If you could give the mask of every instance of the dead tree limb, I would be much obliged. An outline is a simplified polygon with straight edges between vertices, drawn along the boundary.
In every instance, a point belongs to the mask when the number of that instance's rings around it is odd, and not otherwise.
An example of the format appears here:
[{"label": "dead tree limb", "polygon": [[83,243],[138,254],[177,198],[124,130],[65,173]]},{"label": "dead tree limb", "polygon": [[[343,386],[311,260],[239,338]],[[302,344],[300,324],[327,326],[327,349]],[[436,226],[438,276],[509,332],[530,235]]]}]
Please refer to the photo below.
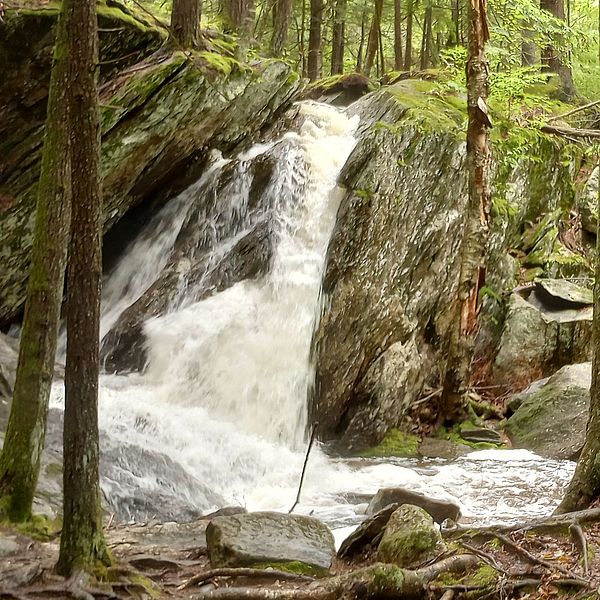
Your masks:
[{"label": "dead tree limb", "polygon": [[441,574],[447,572],[463,572],[479,564],[479,559],[475,555],[466,554],[453,556],[421,569],[415,570],[403,569],[395,565],[379,563],[351,572],[325,579],[317,580],[307,586],[301,588],[295,587],[264,588],[238,587],[220,588],[199,593],[193,596],[196,600],[337,600],[342,597],[346,600],[363,600],[391,598],[401,598],[405,600],[419,600],[425,596],[428,583]]},{"label": "dead tree limb", "polygon": [[581,138],[596,139],[600,138],[600,130],[592,129],[583,129],[567,127],[555,126],[546,124],[539,129],[544,133],[545,133],[572,138]]},{"label": "dead tree limb", "polygon": [[587,542],[585,535],[581,526],[577,523],[572,523],[569,529],[574,542],[582,556],[584,572],[586,576],[589,574],[588,551]]},{"label": "dead tree limb", "polygon": [[554,116],[548,119],[547,123],[550,123],[567,117],[577,113],[591,108],[600,104],[600,100],[597,100],[576,108],[560,115]]},{"label": "dead tree limb", "polygon": [[220,568],[198,574],[192,577],[179,586],[177,590],[181,590],[219,578],[234,578],[238,577],[271,579],[278,580],[288,580],[310,582],[314,581],[313,577],[273,569],[237,568]]}]

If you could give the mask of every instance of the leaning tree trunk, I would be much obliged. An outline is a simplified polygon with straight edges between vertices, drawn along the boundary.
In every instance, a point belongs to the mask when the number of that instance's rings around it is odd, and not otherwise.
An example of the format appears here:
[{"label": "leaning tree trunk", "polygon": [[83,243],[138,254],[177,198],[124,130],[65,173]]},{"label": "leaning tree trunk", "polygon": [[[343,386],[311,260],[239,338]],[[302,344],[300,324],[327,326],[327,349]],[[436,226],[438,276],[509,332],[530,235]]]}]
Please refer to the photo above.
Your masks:
[{"label": "leaning tree trunk", "polygon": [[0,511],[12,522],[21,522],[30,518],[34,493],[39,474],[41,453],[44,445],[49,396],[53,375],[67,251],[70,214],[70,167],[68,147],[68,111],[67,92],[69,83],[67,62],[68,42],[64,11],[60,12],[50,85],[38,193],[36,219],[23,327],[20,344],[19,357],[11,409],[3,450],[0,456]]},{"label": "leaning tree trunk", "polygon": [[[576,95],[576,91],[570,66],[564,62],[561,54],[555,46],[551,44],[542,49],[542,64],[546,70],[557,74],[560,80],[563,93],[567,99],[573,99]],[[558,19],[565,21],[564,0],[540,0],[540,8],[548,12]]]},{"label": "leaning tree trunk", "polygon": [[275,57],[281,57],[287,40],[289,25],[293,4],[293,0],[277,0],[274,6],[275,15],[274,18],[274,27],[271,42],[271,54]]},{"label": "leaning tree trunk", "polygon": [[402,7],[401,0],[394,0],[394,69],[398,71],[403,69],[403,52],[402,29]]},{"label": "leaning tree trunk", "polygon": [[380,28],[383,4],[383,0],[375,0],[374,6],[374,10],[369,33],[365,61],[363,71],[368,77],[375,61],[379,47],[380,35]]},{"label": "leaning tree trunk", "polygon": [[[590,392],[590,409],[584,446],[574,474],[563,499],[556,512],[561,513],[571,512],[587,508],[592,502],[600,497],[600,259],[597,258],[594,294],[593,343],[592,382]],[[597,201],[600,208],[600,190]],[[600,245],[597,241],[597,257]]]},{"label": "leaning tree trunk", "polygon": [[201,12],[201,0],[173,0],[171,16],[171,34],[179,45],[186,49],[192,48],[193,46],[197,45]]},{"label": "leaning tree trunk", "polygon": [[331,71],[331,75],[343,74],[344,70],[345,36],[345,27],[347,0],[337,0],[334,12],[334,20],[332,36],[332,48]]},{"label": "leaning tree trunk", "polygon": [[307,74],[310,81],[314,81],[320,77],[321,71],[320,67],[321,63],[320,59],[322,38],[322,24],[323,20],[324,4],[323,0],[311,0],[310,5],[310,24],[307,69]]},{"label": "leaning tree trunk", "polygon": [[487,129],[492,126],[487,113],[489,69],[484,47],[489,37],[486,10],[486,0],[468,0],[469,43],[466,69],[468,113],[467,148],[467,165],[469,185],[468,200],[465,211],[463,235],[459,252],[460,270],[457,296],[451,328],[447,363],[439,409],[438,424],[456,420],[463,411],[465,394],[469,384],[477,322],[479,294],[485,280],[485,259],[488,235],[489,200],[489,176],[491,156]]},{"label": "leaning tree trunk", "polygon": [[102,272],[101,247],[102,242],[100,148],[100,125],[97,82],[98,40],[95,0],[64,0],[69,31],[70,123],[71,134],[72,198],[71,240],[69,248],[67,291],[67,347],[65,377],[65,401],[63,447],[64,459],[63,482],[63,525],[57,570],[60,574],[70,575],[78,569],[91,570],[101,563],[110,562],[102,528],[99,480],[98,394],[100,297]]}]

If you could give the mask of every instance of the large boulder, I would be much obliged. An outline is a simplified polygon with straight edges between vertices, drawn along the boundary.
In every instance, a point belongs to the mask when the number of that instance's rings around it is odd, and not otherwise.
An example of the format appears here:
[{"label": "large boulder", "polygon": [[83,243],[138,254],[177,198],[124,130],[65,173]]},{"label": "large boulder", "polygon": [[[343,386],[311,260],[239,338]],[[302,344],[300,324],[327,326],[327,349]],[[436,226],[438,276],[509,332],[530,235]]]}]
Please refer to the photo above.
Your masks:
[{"label": "large boulder", "polygon": [[334,538],[328,527],[315,518],[271,512],[257,512],[217,518],[211,520],[206,532],[208,552],[212,568],[227,567],[249,567],[264,568],[271,567],[306,573],[325,574],[329,568],[335,554]]},{"label": "large boulder", "polygon": [[0,412],[2,409],[2,403],[6,404],[9,399],[11,398],[15,380],[18,357],[18,340],[8,336],[0,332]]},{"label": "large boulder", "polygon": [[460,517],[461,513],[460,507],[452,501],[433,498],[401,487],[381,488],[371,500],[367,508],[367,514],[371,515],[378,512],[390,504],[408,504],[422,508],[433,518],[435,522],[441,524],[447,519],[458,521]]},{"label": "large boulder", "polygon": [[562,366],[591,359],[593,303],[592,291],[565,280],[541,280],[523,295],[519,293],[512,293],[497,352],[493,365],[493,376],[495,380],[513,385],[526,384],[540,377],[548,376]]},{"label": "large boulder", "polygon": [[405,568],[414,567],[433,558],[438,555],[445,549],[439,528],[435,524],[432,517],[424,510],[416,506],[405,504],[397,509],[390,517],[378,547],[377,556],[378,560],[385,563],[392,563]]},{"label": "large boulder", "polygon": [[542,456],[551,458],[576,460],[583,446],[589,412],[591,376],[591,363],[583,363],[564,367],[549,378],[535,382],[523,392],[513,397],[508,405],[516,412],[507,421],[506,430],[515,448],[526,448]]},{"label": "large boulder", "polygon": [[[163,203],[194,180],[204,168],[211,147],[226,152],[252,140],[271,121],[273,116],[288,105],[298,88],[298,79],[285,63],[276,61],[261,62],[252,68],[239,65],[234,59],[205,49],[191,60],[181,52],[153,54],[132,69],[117,61],[118,68],[103,73],[100,99],[102,110],[102,159],[105,232],[109,230],[134,206],[152,201]],[[47,21],[43,42],[22,48],[25,55],[19,63],[3,60],[0,92],[0,103],[14,107],[3,113],[0,132],[0,257],[4,268],[0,271],[0,324],[16,319],[23,304],[32,239],[33,220],[52,43],[52,29],[57,13],[56,7],[41,10],[9,11],[0,27],[0,48],[7,46],[17,30],[24,39],[38,39],[31,33],[42,17]],[[109,13],[115,18],[105,25],[109,31],[139,29],[142,36],[150,36],[142,51],[133,52],[134,59],[149,55],[165,36],[147,24],[139,28],[131,16],[112,6]],[[118,57],[128,54],[122,47],[111,51]],[[15,64],[16,73],[5,72]],[[104,45],[111,43],[104,37]]]},{"label": "large boulder", "polygon": [[581,223],[583,228],[590,233],[596,235],[598,224],[598,190],[600,178],[600,168],[595,166],[580,195],[577,200],[577,206],[581,219]]}]

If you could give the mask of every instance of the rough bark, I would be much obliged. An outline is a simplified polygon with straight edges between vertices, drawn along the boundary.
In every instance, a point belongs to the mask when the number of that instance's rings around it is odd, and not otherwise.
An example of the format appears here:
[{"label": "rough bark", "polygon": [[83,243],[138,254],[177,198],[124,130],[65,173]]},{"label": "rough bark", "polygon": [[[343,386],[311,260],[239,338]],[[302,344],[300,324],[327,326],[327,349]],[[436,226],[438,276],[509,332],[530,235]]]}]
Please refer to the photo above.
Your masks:
[{"label": "rough bark", "polygon": [[420,67],[423,70],[427,69],[431,63],[432,28],[433,12],[433,7],[429,4],[425,10],[423,31]]},{"label": "rough bark", "polygon": [[394,0],[394,66],[395,70],[403,70],[403,51],[402,28],[402,7],[401,0]]},{"label": "rough bark", "polygon": [[439,410],[439,423],[455,420],[462,412],[464,395],[469,385],[471,360],[473,355],[479,305],[479,292],[485,281],[485,256],[488,238],[490,149],[487,129],[491,126],[487,112],[488,79],[489,69],[485,53],[485,44],[489,37],[486,12],[486,0],[468,0],[469,39],[468,58],[466,67],[468,114],[467,147],[467,165],[469,184],[468,202],[464,217],[464,231],[460,251],[460,267],[459,284],[448,351],[448,357]]},{"label": "rough bark", "polygon": [[281,57],[287,40],[289,25],[293,4],[293,0],[277,0],[274,9],[275,13],[274,18],[274,27],[271,42],[271,54],[275,57]]},{"label": "rough bark", "polygon": [[332,48],[331,71],[331,75],[343,74],[344,70],[345,35],[345,27],[347,0],[337,0],[334,12],[334,19],[332,37]]},{"label": "rough bark", "polygon": [[404,63],[404,70],[409,71],[412,66],[412,46],[414,13],[418,4],[418,0],[408,0],[407,9],[406,41]]},{"label": "rough bark", "polygon": [[[549,45],[542,49],[542,64],[546,70],[557,74],[560,80],[563,93],[567,99],[573,99],[576,95],[576,91],[570,66],[566,63],[557,48],[553,45]],[[540,0],[540,8],[547,11],[555,17],[561,20],[565,20],[564,0]]]},{"label": "rough bark", "polygon": [[34,493],[40,470],[40,460],[45,438],[48,402],[53,375],[66,260],[70,213],[69,181],[70,172],[68,156],[67,103],[68,76],[67,69],[68,43],[64,15],[60,13],[50,85],[38,194],[32,257],[13,398],[3,451],[0,457],[0,512],[14,522],[25,521],[30,517]]},{"label": "rough bark", "polygon": [[322,24],[323,20],[324,4],[323,0],[311,0],[310,5],[310,22],[309,39],[307,69],[307,74],[310,81],[313,81],[319,78],[321,74],[321,63],[320,59],[322,38]]},{"label": "rough bark", "polygon": [[249,47],[253,31],[253,27],[255,16],[255,4],[254,0],[227,0],[224,4],[225,18],[225,22],[229,30],[237,34],[239,38],[238,52],[237,52],[239,60],[245,60],[248,48]]},{"label": "rough bark", "polygon": [[201,0],[173,0],[173,4],[171,16],[171,34],[179,45],[185,49],[191,48],[197,44],[201,12]]},{"label": "rough bark", "polygon": [[67,347],[65,381],[65,404],[63,441],[64,453],[63,483],[64,497],[63,525],[57,571],[68,576],[78,569],[91,570],[99,563],[109,563],[109,557],[102,529],[99,477],[98,390],[99,362],[99,330],[102,265],[101,249],[102,239],[100,156],[100,124],[97,79],[98,35],[94,0],[64,0],[69,33],[70,123],[70,151],[72,170],[72,213],[67,286]]},{"label": "rough bark", "polygon": [[368,38],[366,54],[363,73],[369,75],[375,61],[379,47],[381,18],[383,6],[383,0],[375,0],[372,20]]},{"label": "rough bark", "polygon": [[[563,499],[556,512],[560,514],[581,510],[590,506],[594,500],[600,497],[600,260],[596,260],[596,270],[594,296],[593,343],[592,380],[590,391],[590,409],[584,446],[577,464],[576,470]],[[600,207],[600,193],[597,200]]]},{"label": "rough bark", "polygon": [[363,64],[363,53],[365,41],[366,34],[367,20],[367,14],[366,3],[363,8],[361,22],[361,31],[359,45],[357,52],[356,70],[358,73],[362,72]]}]

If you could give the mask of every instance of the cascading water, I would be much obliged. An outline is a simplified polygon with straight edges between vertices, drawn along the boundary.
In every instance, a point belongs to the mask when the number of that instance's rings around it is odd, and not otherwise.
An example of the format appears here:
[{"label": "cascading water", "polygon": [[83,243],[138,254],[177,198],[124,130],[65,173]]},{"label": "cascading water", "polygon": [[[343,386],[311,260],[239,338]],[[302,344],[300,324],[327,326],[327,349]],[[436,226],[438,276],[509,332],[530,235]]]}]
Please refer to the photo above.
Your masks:
[{"label": "cascading water", "polygon": [[[302,467],[307,419],[306,391],[310,381],[309,347],[318,307],[318,296],[326,249],[341,195],[335,179],[353,147],[357,120],[332,107],[308,102],[301,105],[304,122],[299,134],[289,133],[277,142],[258,146],[230,161],[216,156],[204,176],[161,211],[133,243],[104,287],[102,334],[110,330],[123,312],[157,281],[168,264],[178,278],[164,315],[149,319],[143,326],[148,348],[144,375],[103,375],[101,383],[100,416],[104,453],[102,488],[107,499],[122,516],[142,519],[156,513],[161,518],[179,518],[224,502],[241,504],[250,509],[286,510],[293,504]],[[548,513],[571,474],[571,464],[540,460],[528,452],[487,451],[473,454],[453,462],[331,460],[317,448],[311,454],[299,512],[313,512],[337,528],[359,521],[361,494],[372,494],[385,485],[403,485],[459,501],[466,516],[476,520]],[[240,244],[264,229],[268,240],[258,258],[269,265],[251,279],[232,276],[227,261],[240,254]],[[261,161],[275,161],[275,177],[259,185]],[[57,385],[52,403],[62,405],[62,390]]]}]

